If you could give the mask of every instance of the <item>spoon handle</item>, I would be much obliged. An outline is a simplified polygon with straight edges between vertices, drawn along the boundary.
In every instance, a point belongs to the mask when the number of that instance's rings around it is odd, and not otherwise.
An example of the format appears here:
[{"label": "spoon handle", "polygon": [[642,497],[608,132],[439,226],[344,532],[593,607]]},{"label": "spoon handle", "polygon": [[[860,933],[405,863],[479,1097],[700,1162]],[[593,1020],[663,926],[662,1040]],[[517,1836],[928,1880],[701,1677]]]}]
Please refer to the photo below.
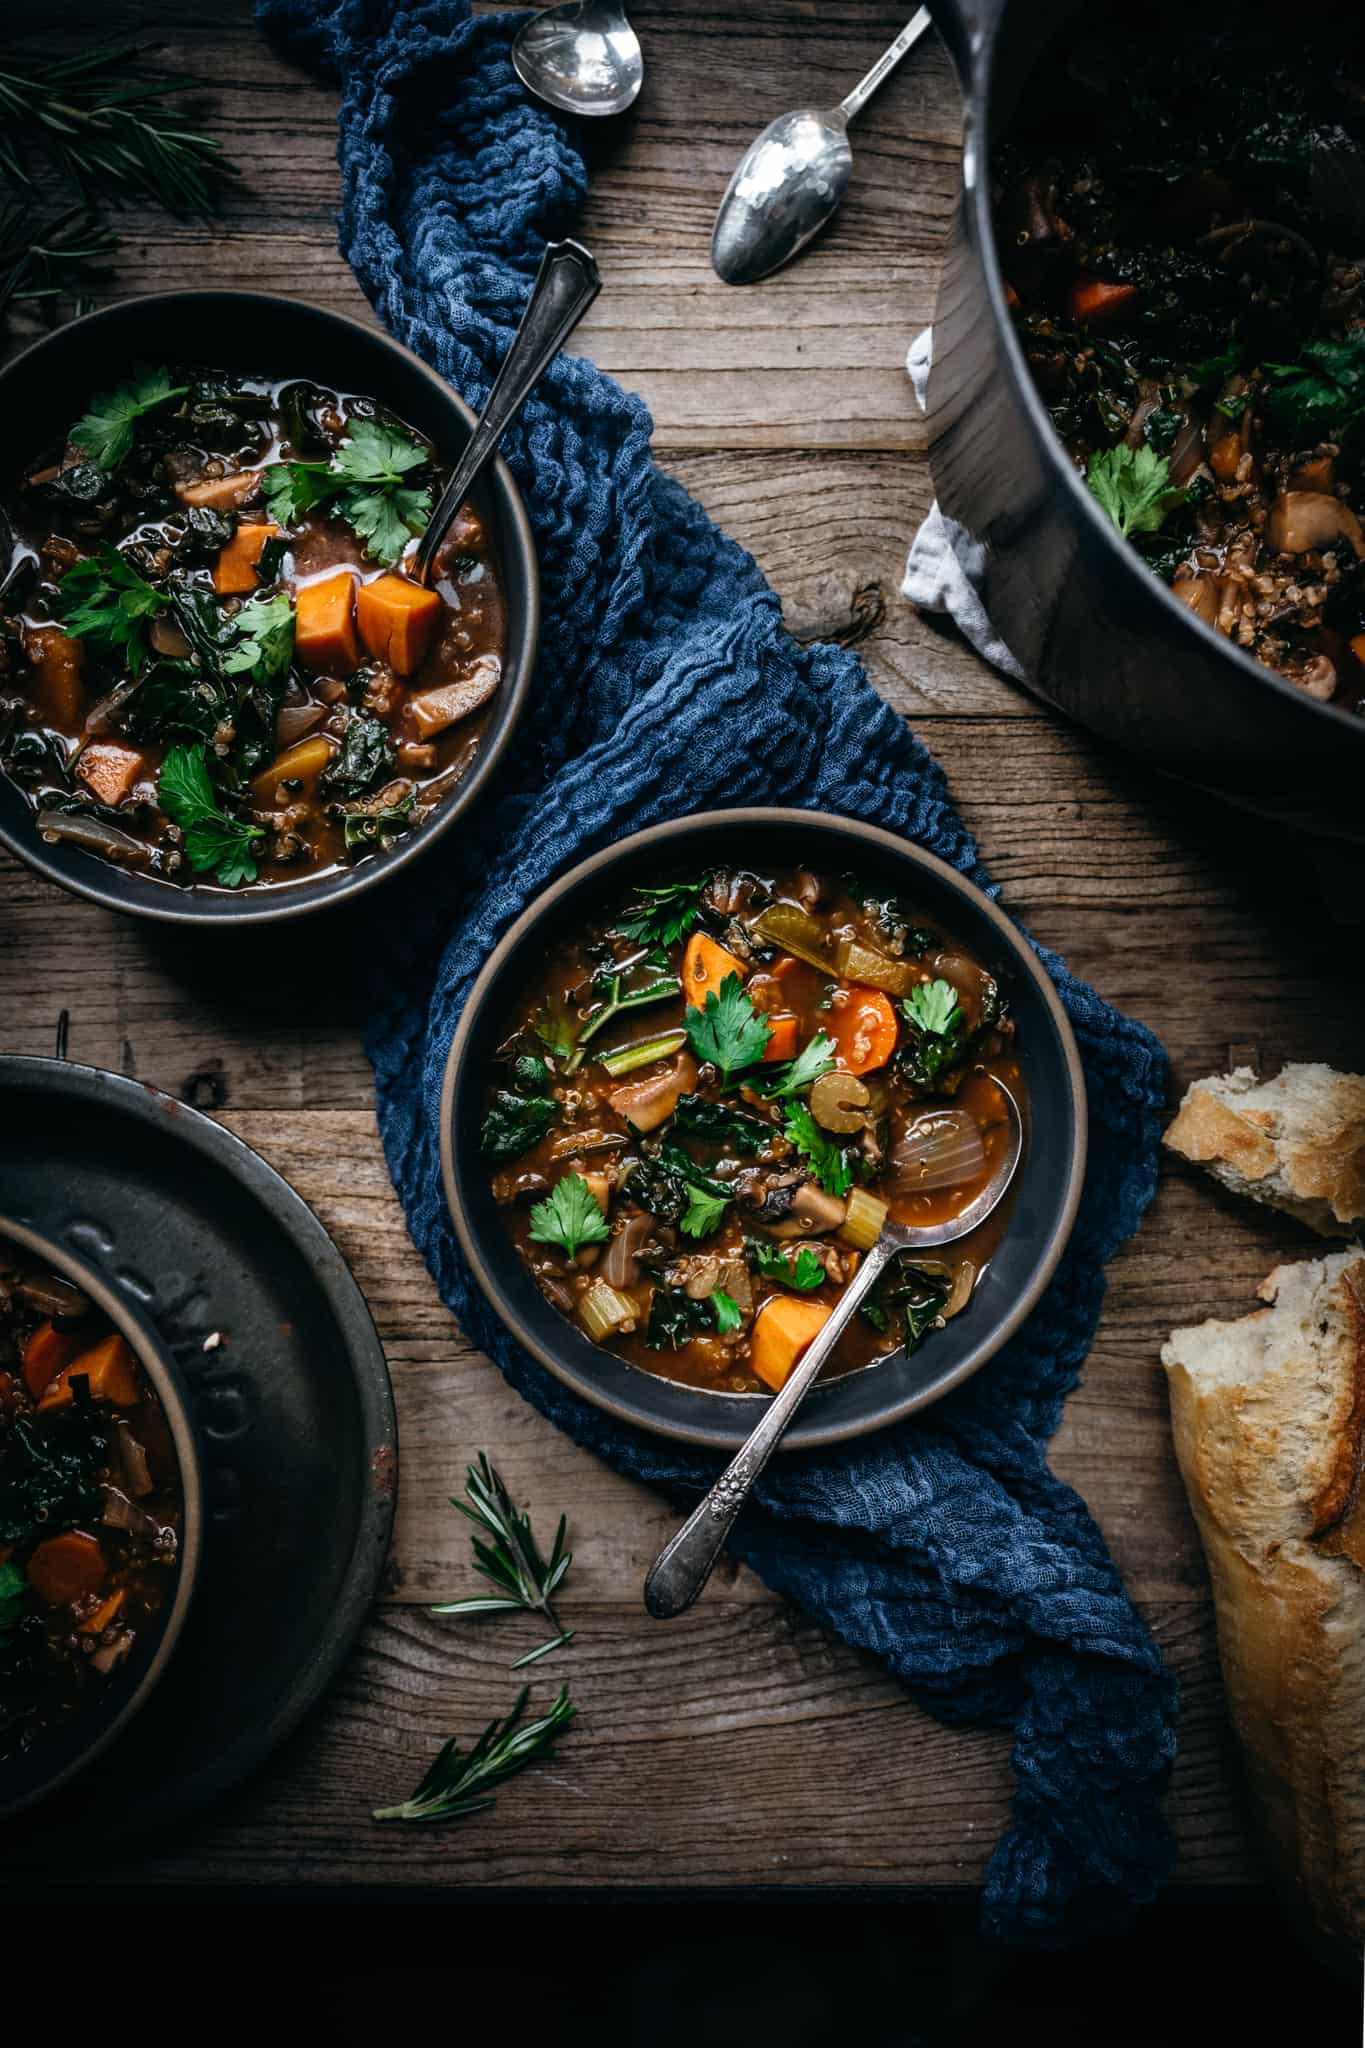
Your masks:
[{"label": "spoon handle", "polygon": [[898,36],[863,78],[842,101],[841,109],[846,119],[853,119],[899,63],[922,38],[932,25],[928,9],[922,6]]},{"label": "spoon handle", "polygon": [[517,412],[601,289],[601,280],[593,255],[578,243],[569,239],[547,245],[519,327],[499,369],[479,419],[428,524],[411,568],[417,582],[427,583],[440,541]]},{"label": "spoon handle", "polygon": [[657,1619],[673,1618],[691,1605],[702,1591],[730,1530],[795,1413],[857,1307],[897,1248],[894,1241],[880,1240],[866,1253],[823,1327],[807,1347],[798,1365],[765,1410],[748,1440],[684,1524],[663,1548],[646,1578],[644,1592],[647,1611]]}]

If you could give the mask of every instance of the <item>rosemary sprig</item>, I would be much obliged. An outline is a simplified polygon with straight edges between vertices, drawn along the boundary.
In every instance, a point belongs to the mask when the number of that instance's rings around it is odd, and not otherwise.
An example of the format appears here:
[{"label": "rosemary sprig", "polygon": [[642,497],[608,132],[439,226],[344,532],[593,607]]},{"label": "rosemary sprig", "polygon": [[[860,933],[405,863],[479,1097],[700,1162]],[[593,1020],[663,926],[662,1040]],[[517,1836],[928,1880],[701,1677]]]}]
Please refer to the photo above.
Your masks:
[{"label": "rosemary sprig", "polygon": [[460,1754],[455,1737],[447,1740],[410,1798],[397,1805],[373,1810],[374,1820],[426,1824],[458,1819],[493,1806],[494,1799],[485,1795],[547,1752],[577,1712],[564,1686],[545,1716],[521,1725],[530,1689],[524,1685],[506,1719],[490,1721],[466,1756]]},{"label": "rosemary sprig", "polygon": [[499,1590],[493,1595],[476,1595],[434,1607],[431,1612],[442,1615],[469,1615],[522,1610],[541,1614],[555,1632],[554,1637],[516,1660],[512,1669],[523,1668],[570,1642],[575,1631],[563,1629],[551,1601],[572,1563],[572,1553],[565,1550],[566,1518],[561,1515],[549,1560],[543,1556],[533,1534],[528,1514],[517,1510],[499,1473],[491,1466],[486,1453],[480,1452],[477,1464],[468,1466],[465,1490],[469,1504],[451,1497],[451,1505],[486,1532],[492,1542],[471,1539],[478,1571]]},{"label": "rosemary sprig", "polygon": [[80,293],[95,280],[94,267],[114,254],[118,238],[89,211],[78,206],[44,224],[35,227],[31,207],[18,203],[0,207],[0,316],[11,302],[41,300]]},{"label": "rosemary sprig", "polygon": [[141,53],[136,46],[109,45],[58,62],[0,63],[0,173],[16,188],[32,183],[30,158],[36,151],[79,187],[86,198],[137,195],[153,199],[172,212],[206,213],[212,209],[215,185],[237,175],[215,139],[195,129],[164,102],[166,96],[196,82],[176,79],[127,80],[126,69]]}]

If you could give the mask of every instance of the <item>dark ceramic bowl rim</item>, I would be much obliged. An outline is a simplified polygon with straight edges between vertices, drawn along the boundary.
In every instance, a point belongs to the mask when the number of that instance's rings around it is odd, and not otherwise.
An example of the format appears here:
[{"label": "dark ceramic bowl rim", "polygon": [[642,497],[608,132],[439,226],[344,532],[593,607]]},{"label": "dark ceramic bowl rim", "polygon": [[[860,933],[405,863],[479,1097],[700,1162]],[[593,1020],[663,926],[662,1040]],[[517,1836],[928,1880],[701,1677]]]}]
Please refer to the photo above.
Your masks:
[{"label": "dark ceramic bowl rim", "polygon": [[[990,203],[991,113],[996,45],[1009,0],[998,0],[993,26],[966,60],[964,162],[970,151],[976,166],[972,179],[963,178],[964,195],[982,255],[992,315],[1003,336],[1014,379],[1014,394],[1044,446],[1055,477],[1125,578],[1153,587],[1170,616],[1199,638],[1211,653],[1232,663],[1245,679],[1268,688],[1358,738],[1360,715],[1312,697],[1207,624],[1178,599],[1163,579],[1153,574],[1118,533],[1071,460],[1037,392],[1009,312]],[[951,45],[961,58],[962,42],[954,36]]]},{"label": "dark ceramic bowl rim", "polygon": [[[175,1450],[182,1502],[182,1523],[174,1596],[161,1617],[155,1651],[126,1697],[108,1716],[100,1716],[98,1703],[63,1731],[63,1748],[79,1735],[84,1719],[98,1720],[98,1727],[67,1761],[11,1800],[2,1789],[7,1766],[0,1762],[0,1816],[16,1815],[57,1790],[94,1762],[125,1729],[149,1698],[170,1662],[193,1602],[202,1545],[203,1521],[202,1477],[195,1438],[186,1403],[166,1353],[152,1329],[87,1261],[18,1219],[0,1213],[0,1238],[36,1253],[80,1287],[128,1341],[153,1387],[167,1420]],[[41,1736],[31,1751],[24,1752],[24,1764],[41,1765],[44,1744]]]},{"label": "dark ceramic bowl rim", "polygon": [[[441,1169],[448,1209],[464,1256],[491,1307],[516,1341],[563,1383],[613,1416],[662,1436],[712,1448],[736,1449],[756,1421],[758,1396],[728,1396],[694,1389],[703,1408],[696,1423],[662,1419],[654,1411],[653,1390],[672,1384],[603,1352],[625,1370],[627,1391],[620,1395],[603,1388],[537,1334],[483,1256],[479,1232],[463,1197],[463,1177],[488,1172],[477,1153],[456,1149],[453,1113],[457,1079],[484,1005],[506,962],[550,916],[565,896],[586,886],[604,888],[613,870],[696,829],[750,834],[770,828],[789,833],[817,828],[854,842],[886,865],[917,868],[941,889],[966,901],[989,923],[1014,964],[1034,987],[1055,1033],[1067,1084],[1073,1129],[1066,1179],[1049,1231],[1024,1287],[995,1330],[933,1384],[881,1402],[874,1413],[842,1424],[825,1422],[810,1405],[789,1430],[781,1448],[795,1450],[846,1441],[887,1426],[937,1401],[987,1363],[1028,1317],[1051,1279],[1074,1226],[1086,1165],[1088,1124],[1084,1077],[1073,1033],[1054,986],[1033,949],[1004,912],[959,871],[906,839],[869,824],[832,813],[784,807],[750,807],[687,814],[619,840],[570,868],[543,891],[503,936],[477,977],[456,1027],[445,1066],[439,1111]],[[902,1354],[896,1353],[848,1379],[872,1382]]]},{"label": "dark ceramic bowl rim", "polygon": [[[355,868],[256,891],[180,890],[176,885],[143,876],[109,879],[109,864],[94,854],[85,857],[91,876],[69,873],[52,860],[28,813],[22,829],[12,831],[0,816],[0,843],[49,882],[111,910],[164,923],[262,925],[330,910],[390,881],[401,869],[420,859],[465,815],[492,778],[517,732],[530,692],[538,643],[540,616],[539,571],[534,539],[521,494],[501,455],[485,470],[481,488],[494,495],[514,545],[503,550],[502,571],[509,616],[519,609],[523,623],[524,659],[502,679],[503,711],[497,734],[482,747],[466,776],[418,829]],[[265,322],[282,308],[298,309],[322,323],[402,362],[410,372],[417,373],[468,432],[475,423],[475,413],[443,378],[387,332],[330,308],[283,294],[225,288],[190,288],[118,300],[39,338],[0,369],[0,407],[11,379],[64,339],[128,319],[130,312],[155,312],[203,305],[208,320],[212,301],[228,301],[245,311],[258,310]],[[115,884],[122,878],[149,884],[131,898]]]}]

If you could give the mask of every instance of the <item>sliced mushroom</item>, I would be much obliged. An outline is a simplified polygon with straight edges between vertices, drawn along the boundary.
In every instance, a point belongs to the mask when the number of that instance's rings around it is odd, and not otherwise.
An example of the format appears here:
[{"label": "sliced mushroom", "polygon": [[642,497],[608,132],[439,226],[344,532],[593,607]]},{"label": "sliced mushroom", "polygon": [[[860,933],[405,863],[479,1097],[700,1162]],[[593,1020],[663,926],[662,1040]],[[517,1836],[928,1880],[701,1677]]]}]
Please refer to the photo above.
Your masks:
[{"label": "sliced mushroom", "polygon": [[659,1073],[616,1089],[607,1097],[612,1109],[643,1133],[656,1128],[674,1114],[680,1096],[695,1089],[697,1079],[697,1066],[690,1053],[684,1050]]},{"label": "sliced mushroom", "polygon": [[826,1129],[837,1133],[850,1134],[862,1130],[866,1124],[870,1093],[866,1084],[854,1075],[832,1071],[820,1077],[813,1085],[810,1096],[810,1110],[816,1121]]},{"label": "sliced mushroom", "polygon": [[633,1209],[625,1212],[607,1250],[602,1266],[602,1277],[610,1286],[620,1289],[629,1289],[638,1285],[641,1278],[640,1252],[650,1233],[653,1219],[644,1211]]},{"label": "sliced mushroom", "polygon": [[1191,573],[1177,576],[1172,588],[1177,598],[1210,626],[1216,625],[1220,608],[1218,580],[1211,575]]},{"label": "sliced mushroom", "polygon": [[1365,535],[1355,514],[1341,499],[1330,493],[1289,490],[1277,497],[1271,506],[1267,526],[1267,536],[1271,547],[1295,555],[1330,546],[1339,540],[1346,539],[1358,557],[1365,558]]},{"label": "sliced mushroom", "polygon": [[847,1215],[847,1201],[827,1193],[812,1182],[807,1182],[794,1191],[788,1220],[767,1227],[774,1238],[797,1238],[808,1232],[820,1234],[830,1233],[842,1227]]}]

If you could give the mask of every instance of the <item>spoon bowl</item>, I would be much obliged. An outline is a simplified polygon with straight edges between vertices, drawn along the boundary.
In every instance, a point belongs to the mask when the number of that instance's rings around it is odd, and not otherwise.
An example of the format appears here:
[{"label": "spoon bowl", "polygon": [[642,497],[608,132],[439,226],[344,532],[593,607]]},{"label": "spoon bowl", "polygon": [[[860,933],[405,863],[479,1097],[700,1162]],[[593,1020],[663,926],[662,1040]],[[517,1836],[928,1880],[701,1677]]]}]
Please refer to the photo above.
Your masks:
[{"label": "spoon bowl", "polygon": [[564,0],[529,19],[516,34],[511,51],[514,68],[526,88],[557,109],[589,118],[602,118],[624,112],[639,96],[645,71],[640,43],[622,5],[606,0]]},{"label": "spoon bowl", "polygon": [[829,110],[797,109],[778,117],[754,140],[737,167],[718,212],[712,240],[712,265],[722,282],[738,285],[757,281],[791,260],[820,230],[843,199],[850,180],[853,158],[842,107]]},{"label": "spoon bowl", "polygon": [[670,1619],[688,1609],[703,1589],[728,1535],[756,1482],[847,1325],[889,1261],[902,1252],[934,1249],[962,1238],[985,1221],[1008,1193],[1024,1153],[1024,1127],[1019,1107],[1011,1091],[996,1077],[994,1082],[1007,1106],[1010,1139],[984,1186],[958,1214],[938,1224],[918,1227],[885,1222],[875,1244],[867,1251],[822,1328],[816,1334],[734,1459],[658,1556],[645,1581],[645,1606],[653,1618]]}]

